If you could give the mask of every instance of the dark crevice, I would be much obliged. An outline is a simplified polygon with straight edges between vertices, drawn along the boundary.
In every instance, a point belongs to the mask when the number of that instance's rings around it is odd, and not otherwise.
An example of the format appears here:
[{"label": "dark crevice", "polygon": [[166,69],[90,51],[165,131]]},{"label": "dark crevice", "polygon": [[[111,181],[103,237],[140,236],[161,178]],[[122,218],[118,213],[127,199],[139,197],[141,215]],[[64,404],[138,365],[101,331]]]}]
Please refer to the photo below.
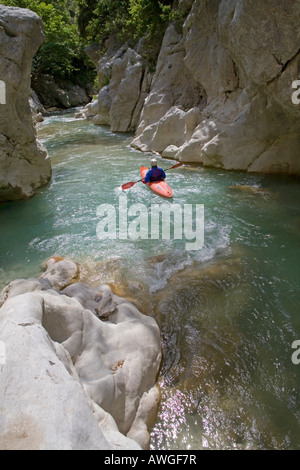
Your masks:
[{"label": "dark crevice", "polygon": [[[281,66],[281,69],[279,73],[273,78],[267,82],[267,84],[271,84],[274,81],[286,70],[288,66],[300,53],[300,48],[294,55],[291,59],[289,59],[284,65],[273,53],[272,55],[280,66]],[[298,72],[298,76],[300,73],[300,63],[299,61]]]},{"label": "dark crevice", "polygon": [[2,21],[0,19],[0,27],[2,26],[7,36],[10,37],[14,38],[18,36],[17,30],[11,26],[10,26],[6,24]]},{"label": "dark crevice", "polygon": [[[132,127],[132,123],[134,115],[140,100],[140,98],[142,94],[142,87],[144,79],[146,72],[146,70],[143,70],[141,74],[141,76],[139,88],[139,95],[135,105],[132,111],[130,119],[129,128],[129,132]],[[128,130],[127,131],[128,133]]]},{"label": "dark crevice", "polygon": [[284,72],[291,61],[300,53],[300,48],[295,55],[289,60],[285,63],[287,64],[284,64],[282,68],[282,72]]}]

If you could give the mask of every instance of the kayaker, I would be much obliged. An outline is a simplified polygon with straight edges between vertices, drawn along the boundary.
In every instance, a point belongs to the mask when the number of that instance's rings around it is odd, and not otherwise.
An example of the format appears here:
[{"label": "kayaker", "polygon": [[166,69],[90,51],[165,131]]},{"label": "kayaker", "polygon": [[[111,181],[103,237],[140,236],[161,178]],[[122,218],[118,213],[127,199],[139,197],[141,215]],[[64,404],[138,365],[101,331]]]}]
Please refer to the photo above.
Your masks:
[{"label": "kayaker", "polygon": [[166,175],[163,169],[157,166],[157,161],[154,157],[151,161],[151,167],[146,174],[144,181],[146,183],[164,180],[166,177]]}]

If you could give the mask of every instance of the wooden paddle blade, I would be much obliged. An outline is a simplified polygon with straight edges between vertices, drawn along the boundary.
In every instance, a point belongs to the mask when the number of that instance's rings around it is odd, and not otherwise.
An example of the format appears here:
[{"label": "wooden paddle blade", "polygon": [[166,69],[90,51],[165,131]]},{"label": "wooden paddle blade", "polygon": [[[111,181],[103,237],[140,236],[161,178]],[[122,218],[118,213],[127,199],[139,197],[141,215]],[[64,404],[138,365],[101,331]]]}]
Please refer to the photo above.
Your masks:
[{"label": "wooden paddle blade", "polygon": [[127,183],[123,185],[122,184],[122,189],[125,190],[129,189],[135,185],[137,183],[135,182],[129,182]]}]

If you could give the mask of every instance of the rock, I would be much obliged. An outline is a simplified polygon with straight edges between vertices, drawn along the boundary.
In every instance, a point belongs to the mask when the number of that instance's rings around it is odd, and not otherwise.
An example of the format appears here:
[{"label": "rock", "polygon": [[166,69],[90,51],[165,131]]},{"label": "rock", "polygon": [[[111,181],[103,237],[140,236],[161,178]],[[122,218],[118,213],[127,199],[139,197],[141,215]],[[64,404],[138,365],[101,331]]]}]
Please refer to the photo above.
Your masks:
[{"label": "rock", "polygon": [[105,125],[109,126],[110,124],[110,113],[112,101],[110,94],[110,87],[108,86],[104,86],[100,91],[98,97],[98,107],[97,114],[93,120],[94,125]]},{"label": "rock", "polygon": [[25,198],[33,195],[35,190],[46,184],[51,179],[51,169],[50,160],[46,150],[41,143],[37,140],[29,104],[31,67],[33,56],[44,39],[43,26],[41,19],[34,13],[29,10],[10,7],[0,5],[0,76],[5,85],[6,99],[4,104],[0,104],[1,109],[0,116],[0,202]]},{"label": "rock", "polygon": [[[281,0],[275,4],[269,0],[259,9],[253,0],[217,0],[213,2],[199,2],[181,1],[181,8],[189,12],[181,32],[172,24],[166,31],[150,93],[145,101],[136,135],[132,143],[133,147],[146,151],[159,152],[165,156],[188,162],[198,162],[204,165],[232,170],[244,170],[250,172],[300,174],[300,162],[298,157],[300,141],[300,107],[292,103],[292,82],[298,78],[300,53],[300,35],[298,26],[300,18],[299,5],[293,1]],[[180,105],[185,113],[197,107],[203,119],[196,124],[191,136],[170,134],[170,139],[158,137],[163,135],[167,117],[175,130],[182,119],[182,115],[176,111]]]},{"label": "rock", "polygon": [[75,116],[74,114],[75,119],[83,119],[85,117],[83,112],[81,111],[79,111],[75,113]]},{"label": "rock", "polygon": [[38,113],[35,117],[35,119],[34,117],[36,123],[43,122],[44,120],[43,115],[40,113]]},{"label": "rock", "polygon": [[132,145],[136,148],[146,150],[149,140],[156,132],[159,126],[159,122],[164,123],[163,119],[166,115],[170,115],[172,108],[176,113],[176,109],[180,108],[185,112],[197,107],[201,108],[202,104],[206,99],[204,92],[200,84],[196,83],[191,74],[183,62],[185,54],[183,38],[182,34],[178,33],[174,25],[171,25],[167,30],[164,38],[156,69],[156,72],[152,82],[151,90],[145,101],[141,116],[141,120],[137,130],[137,137],[133,140]]},{"label": "rock", "polygon": [[94,125],[105,125],[110,126],[110,110],[112,101],[110,95],[110,87],[105,85],[100,91],[97,99],[88,104],[83,111],[86,118],[92,118]]},{"label": "rock", "polygon": [[[147,142],[144,138],[142,148],[145,144],[148,150],[163,153],[167,156],[173,153],[175,147],[179,148],[192,137],[195,128],[201,119],[201,114],[199,108],[192,108],[186,112],[180,107],[172,107],[154,126],[150,126],[151,132],[145,132],[145,138],[148,138]],[[132,143],[132,147],[141,148],[138,139],[135,139]]]},{"label": "rock", "polygon": [[71,260],[52,257],[48,261],[46,265],[46,269],[45,273],[41,277],[41,279],[45,279],[49,281],[54,289],[61,290],[77,280],[79,275],[79,269],[78,264]]},{"label": "rock", "polygon": [[87,104],[83,110],[84,115],[88,118],[96,116],[98,113],[99,108],[99,104],[98,99],[97,100],[93,100],[93,101]]},{"label": "rock", "polygon": [[55,81],[52,76],[46,74],[40,76],[39,81],[33,83],[34,88],[40,100],[47,109],[50,108],[67,109],[85,105],[90,102],[90,98],[87,94],[86,90],[78,85],[75,85],[69,82],[63,81]]},{"label": "rock", "polygon": [[[1,417],[0,446],[1,450],[95,450],[125,448],[137,448],[133,441],[127,440],[124,447],[125,439],[118,440],[119,432],[114,432],[114,445],[108,441],[98,425],[102,422],[95,417],[91,403],[85,393],[67,350],[57,342],[51,340],[46,330],[42,326],[42,318],[44,311],[42,298],[32,293],[11,298],[1,310],[0,322],[5,331],[0,335],[6,346],[6,364],[1,367],[1,390],[3,398],[1,402]],[[99,413],[102,421],[106,419],[106,412]]]},{"label": "rock", "polygon": [[148,430],[150,428],[155,424],[155,420],[157,415],[157,411],[160,400],[160,395],[159,391],[157,387],[154,387],[148,391],[150,392],[145,392],[142,397],[140,401],[139,407],[137,411],[136,417],[130,430],[127,435],[130,438],[134,440],[140,444],[143,449],[148,449],[150,445],[150,438]]},{"label": "rock", "polygon": [[9,297],[15,297],[27,293],[43,290],[47,290],[52,288],[51,284],[48,280],[36,279],[30,279],[26,280],[18,280],[12,281],[9,285],[4,288],[0,294],[0,308]]},{"label": "rock", "polygon": [[119,48],[109,47],[105,55],[101,57],[93,52],[88,54],[95,60],[100,82],[110,83],[101,89],[96,105],[87,109],[86,116],[94,115],[93,120],[94,124],[99,125],[110,125],[112,132],[130,132],[135,130],[138,125],[142,108],[149,89],[152,76],[149,72],[144,57],[126,45]]},{"label": "rock", "polygon": [[255,195],[261,196],[268,199],[272,196],[272,192],[269,190],[262,188],[254,186],[246,185],[232,185],[234,186],[229,186],[229,189],[233,191],[241,192],[250,195],[252,195],[257,196]]},{"label": "rock", "polygon": [[[66,450],[136,449],[149,448],[149,428],[156,416],[159,399],[159,392],[155,385],[161,359],[160,334],[156,322],[150,317],[143,315],[129,302],[113,294],[107,285],[91,288],[82,284],[73,284],[60,292],[54,289],[48,279],[16,280],[2,291],[0,299],[0,339],[6,347],[6,362],[0,368],[1,411],[0,418],[0,449]],[[56,267],[63,261],[58,261],[52,265]],[[105,322],[99,319],[104,316]]]},{"label": "rock", "polygon": [[46,112],[43,106],[40,102],[35,92],[31,88],[29,100],[29,104],[31,109],[33,120],[34,125],[35,125],[40,122],[44,122],[43,113],[45,113]]},{"label": "rock", "polygon": [[110,94],[112,101],[110,111],[110,122],[112,132],[126,132],[135,130],[145,96],[143,96],[143,85],[145,73],[145,63],[141,56],[129,48],[126,52],[123,57],[117,59],[114,63],[112,69],[112,78],[110,84]]}]

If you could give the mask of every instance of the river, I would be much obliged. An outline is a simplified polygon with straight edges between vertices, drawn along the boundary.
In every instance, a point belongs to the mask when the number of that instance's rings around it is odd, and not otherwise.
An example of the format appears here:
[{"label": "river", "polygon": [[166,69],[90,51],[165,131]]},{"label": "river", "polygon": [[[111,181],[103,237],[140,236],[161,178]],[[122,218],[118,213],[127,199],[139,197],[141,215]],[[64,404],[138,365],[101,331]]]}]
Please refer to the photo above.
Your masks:
[{"label": "river", "polygon": [[[199,165],[187,165],[168,172],[168,181],[174,192],[174,199],[166,204],[204,206],[204,246],[197,250],[187,250],[186,239],[152,239],[115,238],[99,239],[96,232],[99,222],[99,206],[119,207],[120,196],[127,197],[128,207],[139,204],[150,209],[152,205],[165,202],[139,182],[124,194],[119,187],[124,183],[138,180],[140,165],[149,166],[151,155],[138,152],[130,147],[131,135],[112,134],[107,128],[95,126],[90,122],[74,118],[74,112],[48,116],[38,127],[38,135],[49,151],[53,169],[53,180],[29,200],[0,204],[0,289],[13,279],[39,276],[46,259],[53,255],[71,257],[82,265],[81,280],[90,284],[109,283],[116,293],[132,300],[141,311],[154,317],[160,326],[163,351],[163,360],[159,378],[162,399],[158,416],[151,433],[151,449],[300,449],[300,366],[292,360],[292,343],[300,338],[300,188],[299,179],[280,176],[268,176],[203,168]],[[175,163],[158,157],[160,166],[167,169]]]}]

